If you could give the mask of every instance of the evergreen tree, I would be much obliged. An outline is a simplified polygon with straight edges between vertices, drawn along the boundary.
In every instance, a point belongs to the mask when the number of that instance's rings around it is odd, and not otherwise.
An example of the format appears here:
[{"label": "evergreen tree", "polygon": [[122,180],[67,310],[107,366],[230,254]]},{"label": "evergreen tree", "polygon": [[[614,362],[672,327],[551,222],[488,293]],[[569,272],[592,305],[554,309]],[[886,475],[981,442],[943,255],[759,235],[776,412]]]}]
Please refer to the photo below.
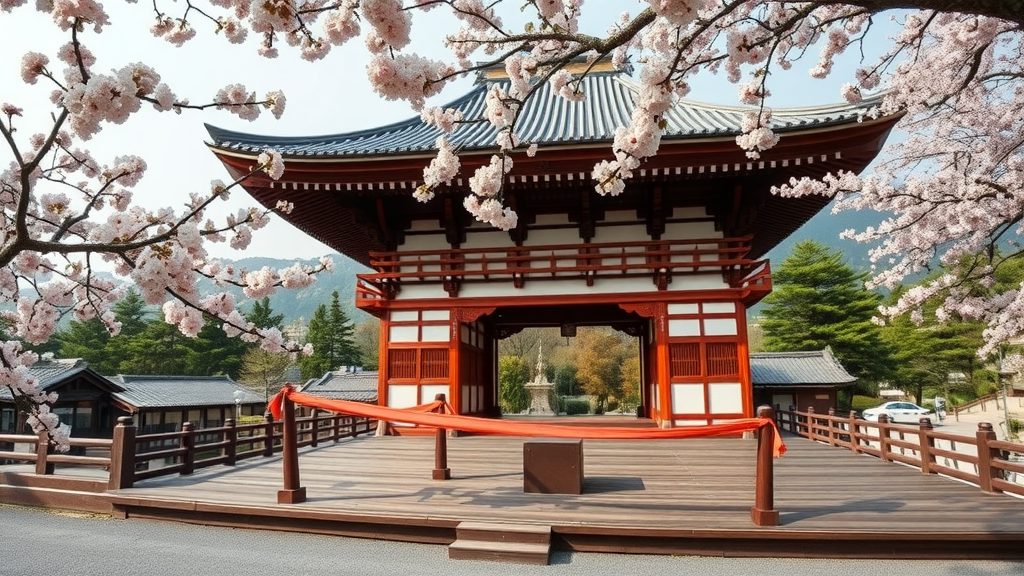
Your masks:
[{"label": "evergreen tree", "polygon": [[872,390],[877,383],[891,377],[894,366],[890,349],[881,336],[881,328],[871,321],[881,301],[879,294],[865,290],[863,283],[866,275],[855,271],[842,261],[842,254],[810,240],[795,244],[792,252],[773,273],[774,291],[764,300],[766,307],[762,314],[765,348],[770,351],[802,351],[821,350],[828,346],[850,374],[860,379],[858,386],[861,390]]},{"label": "evergreen tree", "polygon": [[175,325],[168,324],[160,319],[153,319],[148,322],[144,330],[138,334],[127,338],[122,342],[126,356],[120,360],[113,373],[140,375],[187,375],[189,366],[188,357],[192,351],[189,345],[189,338],[181,333]]},{"label": "evergreen tree", "polygon": [[187,339],[186,345],[189,349],[186,365],[186,374],[200,376],[226,375],[234,379],[238,377],[243,355],[256,345],[245,342],[239,338],[229,337],[222,328],[222,322],[209,316],[196,337]]},{"label": "evergreen tree", "polygon": [[358,365],[360,361],[359,352],[353,341],[354,327],[340,305],[338,292],[334,290],[330,307],[322,304],[317,308],[309,324],[307,342],[313,345],[313,354],[300,358],[299,363],[303,378],[316,378],[340,366]]},{"label": "evergreen tree", "polygon": [[367,370],[377,370],[379,365],[380,327],[380,322],[375,318],[358,324],[355,328],[354,339],[357,350],[358,350],[363,368]]},{"label": "evergreen tree", "polygon": [[68,323],[67,327],[61,330],[55,335],[54,340],[59,344],[57,356],[61,358],[80,358],[88,362],[91,368],[102,374],[113,374],[112,369],[116,368],[118,359],[110,356],[107,349],[108,342],[111,338],[101,319],[94,317],[84,321],[74,320]]},{"label": "evergreen tree", "polygon": [[577,369],[575,365],[570,363],[563,363],[554,368],[554,375],[553,380],[556,394],[560,396],[576,396],[579,392],[579,387],[576,378]]},{"label": "evergreen tree", "polygon": [[499,358],[498,369],[499,393],[499,403],[503,413],[512,414],[524,412],[530,407],[531,397],[525,386],[530,380],[530,368],[529,363],[519,356],[504,356]]},{"label": "evergreen tree", "polygon": [[251,322],[258,328],[276,328],[283,331],[284,325],[284,314],[275,314],[271,307],[269,296],[255,301],[249,313],[245,315],[246,319]]}]

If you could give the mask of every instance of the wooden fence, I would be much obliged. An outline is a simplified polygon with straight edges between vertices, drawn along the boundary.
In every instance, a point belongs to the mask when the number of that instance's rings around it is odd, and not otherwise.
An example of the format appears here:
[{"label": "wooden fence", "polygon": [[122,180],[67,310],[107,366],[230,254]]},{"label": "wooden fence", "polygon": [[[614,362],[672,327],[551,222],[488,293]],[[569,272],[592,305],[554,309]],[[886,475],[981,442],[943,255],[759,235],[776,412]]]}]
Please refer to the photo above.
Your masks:
[{"label": "wooden fence", "polygon": [[1024,444],[997,440],[991,424],[982,422],[973,436],[948,433],[935,430],[929,418],[922,418],[918,426],[892,424],[884,414],[875,422],[859,419],[854,411],[845,416],[840,416],[831,411],[827,414],[819,414],[810,409],[803,413],[790,406],[789,410],[776,410],[776,417],[779,428],[818,442],[877,457],[886,462],[894,462],[918,468],[925,474],[941,474],[977,485],[982,491],[991,493],[1000,492],[1024,496]]},{"label": "wooden fence", "polygon": [[[256,457],[268,457],[282,451],[283,423],[274,421],[268,414],[262,423],[236,425],[233,419],[227,419],[224,426],[196,430],[189,422],[183,423],[181,431],[154,434],[138,435],[130,417],[119,418],[112,439],[71,438],[71,448],[84,448],[86,456],[54,453],[46,435],[0,435],[0,447],[10,444],[10,449],[0,450],[0,461],[35,463],[35,474],[54,475],[56,465],[99,468],[109,471],[108,489],[130,488],[137,481],[172,474],[188,475],[200,468],[217,465],[233,465],[239,460]],[[312,446],[372,432],[376,429],[376,422],[367,418],[333,414],[319,415],[315,410],[311,416],[295,419],[297,447]],[[27,447],[29,451],[13,449],[17,446]]]}]

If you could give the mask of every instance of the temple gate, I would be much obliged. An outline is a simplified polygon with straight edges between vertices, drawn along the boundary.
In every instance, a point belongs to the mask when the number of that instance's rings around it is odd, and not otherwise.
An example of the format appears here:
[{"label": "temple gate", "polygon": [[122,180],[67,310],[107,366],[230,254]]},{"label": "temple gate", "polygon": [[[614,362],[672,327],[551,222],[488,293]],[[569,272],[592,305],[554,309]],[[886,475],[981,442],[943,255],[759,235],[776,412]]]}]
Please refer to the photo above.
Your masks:
[{"label": "temple gate", "polygon": [[[567,102],[543,87],[527,103],[518,123],[521,141],[539,143],[538,155],[517,154],[503,191],[505,202],[519,213],[518,227],[506,232],[475,221],[461,206],[469,187],[465,175],[424,204],[412,197],[441,132],[416,118],[370,130],[328,136],[276,137],[246,134],[209,127],[211,148],[235,178],[248,173],[263,150],[275,147],[286,159],[286,171],[278,182],[259,174],[244,183],[249,193],[266,207],[286,199],[296,207],[285,219],[327,245],[374,269],[358,277],[356,305],[381,319],[379,402],[384,406],[407,407],[431,401],[437,393],[445,393],[459,414],[497,415],[497,340],[525,327],[558,326],[568,336],[579,326],[611,326],[640,338],[642,359],[641,414],[663,427],[700,425],[754,415],[746,329],[746,310],[771,291],[769,262],[759,259],[829,202],[822,197],[783,198],[770,193],[771,187],[801,176],[819,177],[842,170],[860,172],[876,155],[897,118],[866,119],[862,116],[869,104],[774,110],[772,123],[780,144],[751,161],[735,143],[745,109],[682,101],[667,113],[659,154],[647,160],[619,196],[599,196],[590,177],[595,162],[609,157],[614,131],[631,115],[638,90],[628,76],[608,69],[592,73],[584,80],[585,102]],[[448,138],[460,150],[463,176],[491,159],[495,132],[489,125],[471,124],[458,127]],[[471,92],[444,107],[461,109],[465,118],[480,117],[489,84],[508,82],[500,69],[485,73]]]}]

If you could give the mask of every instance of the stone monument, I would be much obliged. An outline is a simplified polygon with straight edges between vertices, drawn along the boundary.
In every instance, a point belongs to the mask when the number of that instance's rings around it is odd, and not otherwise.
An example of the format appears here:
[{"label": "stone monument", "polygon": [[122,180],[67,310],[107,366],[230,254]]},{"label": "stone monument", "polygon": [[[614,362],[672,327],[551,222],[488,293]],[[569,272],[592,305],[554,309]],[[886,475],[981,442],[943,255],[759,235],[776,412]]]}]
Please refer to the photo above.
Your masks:
[{"label": "stone monument", "polygon": [[538,359],[536,367],[537,374],[531,382],[525,385],[531,396],[530,406],[526,414],[549,415],[555,414],[550,405],[550,396],[555,386],[546,379],[542,348],[542,342],[539,347]]}]

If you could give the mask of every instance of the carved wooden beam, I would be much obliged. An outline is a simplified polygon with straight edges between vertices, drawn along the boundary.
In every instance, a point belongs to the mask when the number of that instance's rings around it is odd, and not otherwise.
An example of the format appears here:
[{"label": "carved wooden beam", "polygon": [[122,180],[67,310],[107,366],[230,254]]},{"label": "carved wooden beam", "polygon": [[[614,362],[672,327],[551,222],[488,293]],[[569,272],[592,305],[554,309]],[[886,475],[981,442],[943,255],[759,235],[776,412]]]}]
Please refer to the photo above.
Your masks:
[{"label": "carved wooden beam", "polygon": [[654,185],[650,192],[650,203],[646,219],[646,224],[647,232],[652,240],[660,240],[665,231],[665,210],[663,206],[663,193],[661,185]]},{"label": "carved wooden beam", "polygon": [[444,231],[446,240],[452,248],[459,248],[465,241],[465,228],[461,225],[460,216],[461,207],[457,210],[454,205],[453,199],[449,194],[443,197],[443,214],[439,224]]}]

